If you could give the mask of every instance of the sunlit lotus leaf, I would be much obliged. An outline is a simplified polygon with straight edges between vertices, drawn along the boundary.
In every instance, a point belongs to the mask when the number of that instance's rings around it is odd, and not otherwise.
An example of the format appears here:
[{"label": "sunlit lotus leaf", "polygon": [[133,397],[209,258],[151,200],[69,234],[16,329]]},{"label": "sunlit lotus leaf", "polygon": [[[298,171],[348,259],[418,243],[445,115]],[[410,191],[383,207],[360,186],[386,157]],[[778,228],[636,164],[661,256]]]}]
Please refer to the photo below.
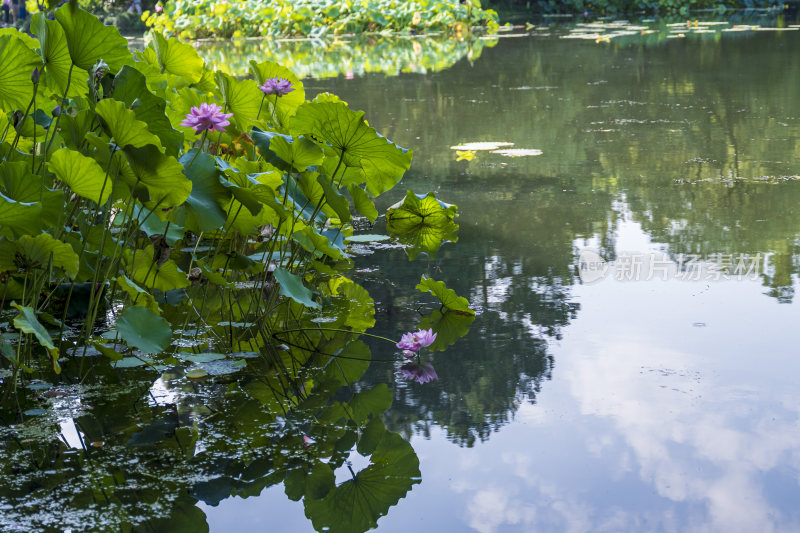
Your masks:
[{"label": "sunlit lotus leaf", "polygon": [[378,216],[378,212],[373,202],[364,190],[359,185],[353,184],[349,184],[348,190],[353,201],[354,206],[357,212],[366,217],[370,222],[374,223]]},{"label": "sunlit lotus leaf", "polygon": [[411,445],[398,434],[387,431],[380,420],[373,420],[361,439],[370,441],[362,447],[359,442],[359,452],[374,447],[371,451],[370,465],[357,473],[355,477],[330,490],[323,499],[315,500],[308,498],[304,500],[306,516],[310,518],[315,529],[319,531],[323,530],[333,533],[349,533],[357,531],[366,531],[377,526],[377,520],[384,515],[420,480],[419,461]]},{"label": "sunlit lotus leaf", "polygon": [[55,152],[48,163],[48,169],[55,174],[58,179],[69,187],[73,192],[82,197],[101,205],[105,204],[112,191],[112,183],[103,169],[95,160],[80,153],[66,148],[62,148]]},{"label": "sunlit lotus leaf", "polygon": [[423,275],[416,289],[433,295],[440,301],[444,310],[470,316],[475,316],[475,311],[470,308],[468,300],[466,298],[458,296],[454,290],[447,288],[443,281],[438,281]]},{"label": "sunlit lotus leaf", "polygon": [[306,227],[293,233],[292,238],[300,244],[303,248],[319,257],[326,255],[334,259],[339,259],[342,255],[341,251],[333,246],[331,242],[326,236],[319,233],[310,226]]},{"label": "sunlit lotus leaf", "polygon": [[242,132],[249,130],[248,124],[257,117],[263,94],[254,81],[248,79],[240,80],[221,72],[217,72],[215,78],[225,105],[226,112],[232,112],[231,122]]},{"label": "sunlit lotus leaf", "polygon": [[37,36],[40,43],[39,52],[45,67],[43,80],[49,88],[58,94],[63,95],[69,82],[69,89],[66,96],[73,97],[87,94],[88,87],[85,81],[88,77],[88,72],[82,68],[74,67],[70,76],[70,68],[72,64],[67,43],[66,36],[62,27],[59,23],[53,20],[48,20],[42,11],[33,15],[31,22],[31,31]]},{"label": "sunlit lotus leaf", "polygon": [[312,300],[312,294],[310,290],[304,286],[302,279],[296,275],[283,268],[278,268],[273,272],[274,278],[278,281],[280,293],[284,296],[290,298],[298,303],[310,308],[320,308],[319,304]]},{"label": "sunlit lotus leaf", "polygon": [[132,108],[137,119],[146,123],[149,131],[158,136],[166,150],[167,155],[177,156],[183,146],[184,134],[173,128],[165,113],[166,109],[166,101],[162,98],[155,95],[147,88],[145,75],[129,66],[124,66],[114,79],[114,85],[113,98],[123,102],[127,108]]},{"label": "sunlit lotus leaf", "polygon": [[123,102],[112,99],[105,99],[97,103],[95,111],[102,119],[113,141],[121,148],[131,147],[140,148],[150,145],[157,147],[162,153],[164,149],[158,137],[149,130],[147,124],[137,119],[135,112],[127,108]]},{"label": "sunlit lotus leaf", "polygon": [[17,242],[17,254],[23,257],[28,265],[35,265],[42,269],[48,269],[52,261],[53,267],[63,269],[71,278],[77,274],[79,266],[79,258],[71,246],[58,240],[51,235],[44,233],[35,236],[23,235]]},{"label": "sunlit lotus leaf", "polygon": [[318,175],[317,180],[324,192],[324,196],[328,206],[330,206],[339,218],[340,222],[345,223],[350,221],[351,217],[349,204],[346,198],[332,185],[327,177],[323,175]]},{"label": "sunlit lotus leaf", "polygon": [[305,100],[305,93],[303,84],[294,73],[282,66],[272,61],[267,61],[258,63],[254,60],[250,60],[250,72],[256,80],[257,85],[263,85],[265,80],[271,78],[281,78],[286,79],[292,83],[293,91],[281,97],[270,96],[266,96],[265,109],[262,109],[262,119],[266,111],[267,101],[270,105],[274,105],[277,99],[276,116],[280,124],[284,124],[286,121]]},{"label": "sunlit lotus leaf", "polygon": [[71,3],[67,3],[55,11],[55,17],[63,28],[72,62],[78,67],[88,72],[101,58],[107,64],[112,72],[118,72],[124,64],[133,64],[133,57],[128,48],[128,40],[122,37],[116,27],[104,25],[98,18],[82,9],[74,7]]},{"label": "sunlit lotus leaf", "polygon": [[12,302],[11,306],[18,310],[19,314],[14,318],[13,323],[14,327],[23,333],[34,335],[40,345],[46,349],[50,357],[54,372],[60,373],[61,369],[58,363],[59,354],[59,350],[53,343],[51,336],[37,318],[34,309],[27,306],[24,307]]},{"label": "sunlit lotus leaf", "polygon": [[0,168],[0,192],[10,198],[20,202],[36,203],[41,206],[40,215],[43,227],[57,227],[66,215],[64,211],[65,196],[63,190],[53,190],[44,186],[42,178],[31,173],[30,166],[27,162],[6,162]]},{"label": "sunlit lotus leaf", "polygon": [[33,85],[31,81],[31,75],[34,69],[42,67],[40,57],[14,35],[1,35],[0,40],[0,111],[9,112],[19,109],[25,110],[33,95]]},{"label": "sunlit lotus leaf", "polygon": [[129,346],[137,348],[146,354],[157,354],[163,351],[169,346],[172,335],[172,331],[167,321],[152,310],[145,307],[134,306],[126,308],[116,323],[116,329],[120,337]]},{"label": "sunlit lotus leaf", "polygon": [[335,150],[343,165],[358,170],[341,179],[340,174],[332,175],[338,163],[333,163],[329,178],[336,178],[337,184],[346,186],[352,183],[365,184],[368,192],[374,196],[383,193],[398,183],[410,165],[413,152],[401,148],[381,136],[364,121],[364,113],[351,110],[346,104],[324,93],[313,101],[302,104],[289,122],[289,128],[295,135],[305,135],[322,142],[328,143]]},{"label": "sunlit lotus leaf", "polygon": [[374,301],[370,296],[367,290],[353,281],[341,276],[339,276],[329,281],[330,290],[333,295],[341,295],[347,303],[347,310],[342,309],[337,315],[343,326],[352,328],[357,331],[365,331],[375,325],[375,314]]},{"label": "sunlit lotus leaf", "polygon": [[166,39],[162,34],[156,31],[151,31],[151,46],[155,53],[155,58],[161,71],[186,78],[192,83],[199,82],[202,76],[204,63],[193,46],[179,41],[173,38]]}]

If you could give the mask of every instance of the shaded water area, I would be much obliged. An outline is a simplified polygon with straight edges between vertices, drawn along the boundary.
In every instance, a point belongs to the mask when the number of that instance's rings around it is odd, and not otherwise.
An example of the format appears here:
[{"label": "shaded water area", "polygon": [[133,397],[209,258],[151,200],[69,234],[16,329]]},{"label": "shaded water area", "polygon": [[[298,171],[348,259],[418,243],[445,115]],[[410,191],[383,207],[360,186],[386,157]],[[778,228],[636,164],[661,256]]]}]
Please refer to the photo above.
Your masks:
[{"label": "shaded water area", "polygon": [[[415,151],[405,187],[459,205],[459,242],[445,244],[434,258],[410,261],[402,247],[383,243],[356,260],[356,278],[376,300],[376,334],[397,338],[418,323],[414,285],[426,273],[466,296],[479,314],[465,338],[432,358],[440,380],[423,385],[399,382],[392,364],[373,362],[357,389],[388,382],[394,402],[383,417],[386,427],[407,437],[420,461],[421,480],[395,506],[375,512],[379,531],[800,531],[800,396],[796,353],[800,312],[794,301],[800,262],[800,183],[797,168],[800,132],[798,32],[746,32],[657,40],[632,36],[610,42],[569,39],[543,31],[541,35],[505,39],[438,72],[305,79],[306,91],[337,93],[391,140]],[[314,531],[310,515],[326,514],[287,498],[297,493],[285,470],[273,469],[269,454],[305,454],[300,433],[269,434],[277,425],[236,392],[224,367],[216,379],[199,386],[172,369],[160,375],[133,369],[122,386],[111,371],[89,388],[32,387],[25,406],[35,418],[45,406],[64,444],[28,448],[47,431],[30,423],[4,430],[3,441],[15,440],[0,476],[0,529],[30,530],[30,512],[45,513],[49,502],[71,501],[70,510],[38,521],[53,530],[83,522],[91,529],[109,529],[122,514],[142,530],[272,531]],[[506,143],[542,154],[513,157],[464,143]],[[413,471],[391,466],[384,479],[412,480]],[[189,441],[207,457],[200,463],[184,460]],[[342,429],[332,430],[347,446],[335,446],[341,456],[353,446]],[[393,490],[388,482],[369,487],[378,497]],[[375,359],[388,355],[384,344],[370,343]],[[356,472],[367,464],[354,452],[349,457]],[[386,445],[387,455],[409,453],[398,444]],[[32,493],[9,506],[8,494]],[[170,517],[170,522],[144,521],[146,515]],[[369,233],[385,232],[381,219]]]}]

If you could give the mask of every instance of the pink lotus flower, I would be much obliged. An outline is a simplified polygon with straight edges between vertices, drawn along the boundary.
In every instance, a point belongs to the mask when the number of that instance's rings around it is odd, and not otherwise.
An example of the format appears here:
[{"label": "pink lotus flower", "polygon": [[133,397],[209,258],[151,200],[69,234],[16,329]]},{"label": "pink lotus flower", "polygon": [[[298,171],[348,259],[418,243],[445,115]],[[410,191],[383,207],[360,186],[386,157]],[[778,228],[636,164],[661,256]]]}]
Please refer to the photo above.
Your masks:
[{"label": "pink lotus flower", "polygon": [[157,13],[162,13],[163,11],[163,6],[160,4],[156,4],[154,10]]},{"label": "pink lotus flower", "polygon": [[429,363],[419,363],[414,362],[405,364],[400,368],[400,372],[404,378],[415,381],[421,384],[427,383],[438,379],[438,377],[433,366]]},{"label": "pink lotus flower", "polygon": [[402,335],[401,339],[402,340],[395,345],[400,349],[415,352],[419,351],[422,348],[430,346],[436,340],[437,333],[434,333],[432,329],[427,330],[420,330],[416,332],[409,332]]},{"label": "pink lotus flower", "polygon": [[259,87],[264,94],[269,96],[272,95],[277,95],[278,97],[282,97],[295,90],[292,86],[292,83],[286,79],[277,77],[266,79],[264,83]]},{"label": "pink lotus flower", "polygon": [[212,131],[225,132],[224,128],[230,124],[228,119],[233,116],[233,113],[222,113],[222,108],[215,104],[208,104],[204,102],[198,107],[192,107],[189,114],[186,115],[186,119],[179,125],[194,128],[196,134],[206,130]]}]

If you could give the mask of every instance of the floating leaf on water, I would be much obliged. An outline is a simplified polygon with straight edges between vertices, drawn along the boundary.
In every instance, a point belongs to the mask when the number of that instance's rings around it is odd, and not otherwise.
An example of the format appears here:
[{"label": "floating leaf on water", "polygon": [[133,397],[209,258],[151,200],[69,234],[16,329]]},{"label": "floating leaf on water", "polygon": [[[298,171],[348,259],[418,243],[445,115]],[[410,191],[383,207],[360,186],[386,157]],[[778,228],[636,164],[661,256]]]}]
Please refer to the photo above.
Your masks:
[{"label": "floating leaf on water", "polygon": [[369,242],[376,242],[388,240],[392,237],[387,235],[377,234],[363,234],[361,235],[354,235],[347,237],[345,237],[345,241],[352,242],[362,243]]},{"label": "floating leaf on water", "polygon": [[492,153],[508,157],[513,157],[536,156],[540,155],[544,152],[538,149],[524,149],[519,148],[515,149],[509,149],[495,150],[490,153]]},{"label": "floating leaf on water", "polygon": [[173,333],[168,322],[150,309],[136,306],[127,308],[115,325],[120,336],[128,345],[139,349],[146,353],[155,354],[162,352],[168,347]]},{"label": "floating leaf on water", "polygon": [[197,354],[188,352],[180,352],[174,355],[178,358],[182,360],[191,362],[196,363],[204,363],[221,360],[226,358],[225,354],[217,353],[201,353]]},{"label": "floating leaf on water", "polygon": [[46,414],[46,410],[39,408],[35,409],[31,409],[24,411],[24,414],[28,416],[40,416]]},{"label": "floating leaf on water", "polygon": [[459,145],[450,147],[451,150],[464,151],[492,151],[500,149],[500,148],[514,146],[514,142],[470,142]]},{"label": "floating leaf on water", "polygon": [[152,363],[152,360],[148,358],[130,357],[125,357],[118,361],[113,362],[112,365],[116,368],[132,368],[142,366],[149,363]]},{"label": "floating leaf on water", "polygon": [[191,380],[198,380],[203,379],[209,376],[209,372],[202,368],[193,368],[186,372],[186,377]]}]

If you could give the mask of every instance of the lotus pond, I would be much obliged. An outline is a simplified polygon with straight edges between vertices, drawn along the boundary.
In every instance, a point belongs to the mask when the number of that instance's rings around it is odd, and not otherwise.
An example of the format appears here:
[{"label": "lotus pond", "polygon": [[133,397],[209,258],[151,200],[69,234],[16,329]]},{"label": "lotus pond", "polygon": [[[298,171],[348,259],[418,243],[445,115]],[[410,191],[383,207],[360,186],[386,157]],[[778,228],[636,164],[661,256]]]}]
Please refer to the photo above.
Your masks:
[{"label": "lotus pond", "polygon": [[[786,20],[734,24],[534,26],[499,39],[448,45],[403,40],[395,47],[340,48],[368,69],[320,61],[331,47],[306,44],[308,65],[293,64],[301,80],[247,48],[199,47],[200,55],[254,81],[182,66],[191,49],[158,40],[133,68],[120,50],[99,74],[82,58],[95,83],[63,100],[70,65],[39,84],[56,95],[36,108],[65,104],[58,151],[32,147],[57,126],[32,108],[30,133],[11,115],[11,137],[3,148],[4,244],[12,254],[0,257],[9,306],[3,313],[3,391],[0,476],[0,529],[12,531],[419,531],[800,531],[800,399],[796,345],[800,312],[794,301],[800,265],[800,144],[800,67],[794,59],[800,36]],[[178,124],[198,100],[202,93],[234,113],[224,137]],[[393,344],[407,332],[431,328],[438,337],[409,359]],[[291,79],[296,90],[280,97],[244,98],[273,77]],[[103,168],[91,184],[73,178],[70,165],[91,165],[75,153]],[[446,51],[438,67],[406,68],[435,49]],[[47,227],[41,230],[20,210],[38,202]],[[153,167],[175,168],[168,188],[152,178]],[[59,194],[73,195],[65,214],[48,210]],[[57,51],[61,34],[49,21],[41,28]],[[68,245],[81,259],[74,269],[69,252],[38,232]],[[1,103],[25,108],[0,89]],[[19,185],[39,175],[34,193]],[[58,18],[69,34],[67,12]]]}]

